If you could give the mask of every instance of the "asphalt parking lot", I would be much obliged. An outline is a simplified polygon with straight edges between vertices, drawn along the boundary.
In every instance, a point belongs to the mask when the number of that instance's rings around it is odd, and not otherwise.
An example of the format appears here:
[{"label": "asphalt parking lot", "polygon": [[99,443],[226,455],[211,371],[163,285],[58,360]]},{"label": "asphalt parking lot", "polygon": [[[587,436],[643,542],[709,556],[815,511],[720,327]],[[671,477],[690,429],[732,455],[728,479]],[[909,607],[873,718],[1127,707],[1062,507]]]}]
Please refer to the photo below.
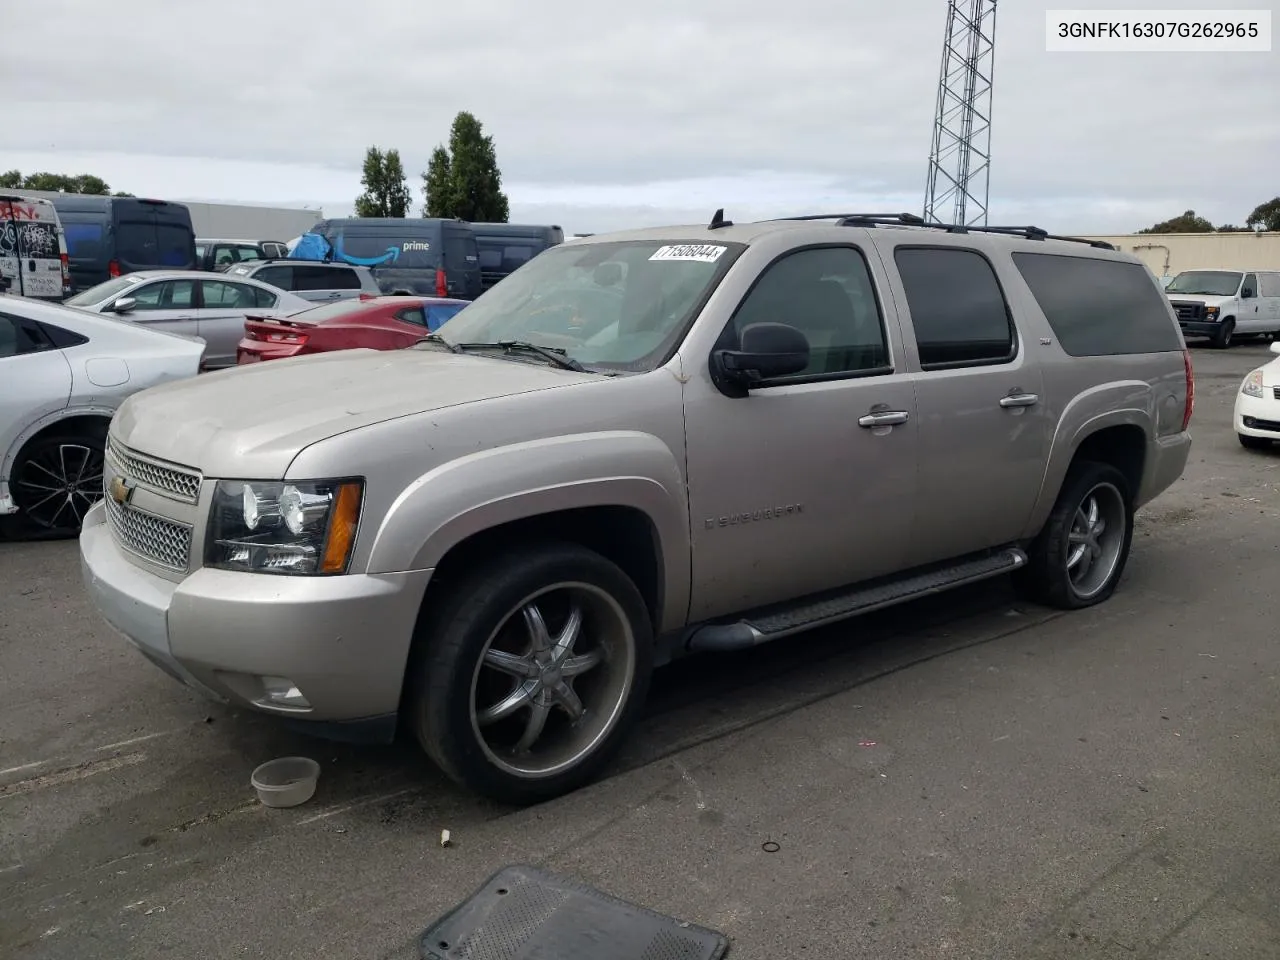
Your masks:
[{"label": "asphalt parking lot", "polygon": [[[1125,582],[1110,603],[1071,615],[1018,604],[999,582],[731,657],[681,663],[658,676],[647,717],[609,779],[547,805],[513,812],[453,789],[407,745],[365,749],[314,741],[204,702],[149,665],[99,621],[81,590],[75,543],[0,543],[0,956],[31,958],[218,957],[413,958],[419,932],[506,863],[537,863],[732,937],[730,959],[817,957],[976,958],[1277,958],[1280,950],[1280,648],[1275,641],[1275,584],[1280,578],[1280,452],[1243,451],[1229,427],[1233,396],[1244,373],[1269,358],[1265,345],[1241,345],[1223,353],[1196,348],[1197,399],[1192,460],[1184,479],[1141,515]],[[295,810],[267,810],[254,800],[248,774],[263,760],[301,752],[324,766],[316,798]]]}]

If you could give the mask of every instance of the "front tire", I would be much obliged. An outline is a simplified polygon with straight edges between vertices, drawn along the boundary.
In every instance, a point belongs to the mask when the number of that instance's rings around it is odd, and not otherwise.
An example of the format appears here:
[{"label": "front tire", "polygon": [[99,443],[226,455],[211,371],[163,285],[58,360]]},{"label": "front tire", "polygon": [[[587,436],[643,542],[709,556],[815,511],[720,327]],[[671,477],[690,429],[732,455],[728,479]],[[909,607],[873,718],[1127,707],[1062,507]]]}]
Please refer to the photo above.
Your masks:
[{"label": "front tire", "polygon": [[1235,326],[1235,320],[1226,320],[1219,328],[1212,337],[1210,341],[1211,347],[1215,349],[1225,349],[1229,348],[1232,342]]},{"label": "front tire", "polygon": [[1061,609],[1078,609],[1101,603],[1111,596],[1123,573],[1130,552],[1133,530],[1132,494],[1124,474],[1107,463],[1085,461],[1073,465],[1043,530],[1027,551],[1029,563],[1014,579],[1022,592],[1038,602]]},{"label": "front tire", "polygon": [[19,511],[18,518],[21,526],[40,537],[73,537],[79,533],[85,514],[103,495],[103,472],[107,429],[104,425],[39,438],[29,442],[21,451],[12,472],[9,488]]},{"label": "front tire", "polygon": [[410,722],[423,748],[442,770],[463,787],[500,802],[521,805],[543,801],[571,791],[591,780],[621,744],[642,705],[652,669],[653,633],[648,611],[638,589],[620,568],[599,554],[574,544],[557,544],[512,551],[480,566],[440,594],[440,607],[423,618],[410,668]]}]

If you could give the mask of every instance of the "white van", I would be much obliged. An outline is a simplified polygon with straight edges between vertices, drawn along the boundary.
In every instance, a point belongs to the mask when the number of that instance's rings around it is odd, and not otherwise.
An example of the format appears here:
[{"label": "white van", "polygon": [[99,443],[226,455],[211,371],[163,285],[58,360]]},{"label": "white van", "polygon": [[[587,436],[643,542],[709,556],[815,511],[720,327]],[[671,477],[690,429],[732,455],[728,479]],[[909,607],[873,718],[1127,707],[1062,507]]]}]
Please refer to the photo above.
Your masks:
[{"label": "white van", "polygon": [[40,299],[60,301],[71,293],[69,261],[64,231],[53,203],[46,199],[0,193],[0,292]]},{"label": "white van", "polygon": [[1164,289],[1175,312],[1185,337],[1208,337],[1212,346],[1220,349],[1229,346],[1236,335],[1250,337],[1280,333],[1280,271],[1247,271],[1224,269],[1199,269],[1179,273]]}]

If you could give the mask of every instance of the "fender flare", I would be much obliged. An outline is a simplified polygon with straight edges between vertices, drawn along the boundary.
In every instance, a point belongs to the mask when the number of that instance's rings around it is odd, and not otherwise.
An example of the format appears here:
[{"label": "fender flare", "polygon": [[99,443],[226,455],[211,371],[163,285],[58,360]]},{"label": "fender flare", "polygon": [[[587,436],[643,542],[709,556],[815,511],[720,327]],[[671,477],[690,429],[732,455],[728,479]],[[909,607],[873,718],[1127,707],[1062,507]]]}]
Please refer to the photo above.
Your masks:
[{"label": "fender flare", "polygon": [[602,506],[630,507],[647,517],[655,534],[662,602],[661,630],[682,626],[688,610],[691,570],[687,493],[683,475],[673,453],[655,436],[633,431],[611,431],[540,439],[479,451],[449,461],[420,476],[397,497],[380,523],[369,552],[368,572],[379,573],[434,568],[451,549],[475,534],[517,520],[569,509]]},{"label": "fender flare", "polygon": [[[1073,399],[1062,412],[1053,436],[1038,498],[1026,531],[1026,537],[1034,537],[1040,530],[1056,502],[1067,473],[1080,447],[1088,437],[1110,427],[1127,426],[1140,428],[1144,437],[1144,460],[1154,435],[1153,410],[1133,405],[1136,394],[1151,400],[1153,391],[1147,381],[1110,382],[1085,392]],[[1113,392],[1124,388],[1128,393],[1125,404],[1079,420],[1072,426],[1075,411],[1081,406],[1092,401],[1101,392]],[[1136,497],[1140,491],[1134,489],[1133,493]]]}]

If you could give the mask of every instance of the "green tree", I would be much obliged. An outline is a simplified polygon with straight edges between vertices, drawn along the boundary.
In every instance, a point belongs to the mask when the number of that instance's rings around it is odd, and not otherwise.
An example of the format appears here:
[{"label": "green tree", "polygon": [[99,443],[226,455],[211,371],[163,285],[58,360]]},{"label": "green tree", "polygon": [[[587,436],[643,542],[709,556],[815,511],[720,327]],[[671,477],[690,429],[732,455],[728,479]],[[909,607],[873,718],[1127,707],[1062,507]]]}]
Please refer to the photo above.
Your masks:
[{"label": "green tree", "polygon": [[69,175],[46,172],[37,172],[23,176],[19,170],[15,169],[0,174],[0,188],[110,196],[129,197],[134,195],[118,191],[113,193],[105,180],[91,174]]},{"label": "green tree", "polygon": [[1138,231],[1141,234],[1192,233],[1213,233],[1215,228],[1212,223],[1208,220],[1195,214],[1194,210],[1189,210],[1179,216]]},{"label": "green tree", "polygon": [[1251,228],[1238,226],[1233,224],[1227,224],[1217,227],[1216,232],[1227,233],[1253,232]]},{"label": "green tree", "polygon": [[456,115],[451,128],[448,149],[440,146],[434,150],[427,171],[423,176],[425,197],[424,216],[457,218],[478,222],[507,222],[509,218],[509,200],[501,188],[501,177],[492,138],[484,135],[482,125],[473,114],[463,111]]},{"label": "green tree", "polygon": [[425,199],[423,210],[423,217],[452,219],[453,195],[451,164],[448,150],[443,146],[437,146],[433,151],[428,164],[428,170],[423,176],[423,187]]},{"label": "green tree", "polygon": [[371,146],[367,151],[363,166],[362,181],[364,192],[355,200],[355,212],[357,217],[368,218],[402,218],[406,216],[411,202],[411,198],[399,152],[394,148],[383,153],[377,146]]},{"label": "green tree", "polygon": [[1280,231],[1280,196],[1256,207],[1246,220],[1246,225],[1253,229],[1261,229],[1267,231]]}]

